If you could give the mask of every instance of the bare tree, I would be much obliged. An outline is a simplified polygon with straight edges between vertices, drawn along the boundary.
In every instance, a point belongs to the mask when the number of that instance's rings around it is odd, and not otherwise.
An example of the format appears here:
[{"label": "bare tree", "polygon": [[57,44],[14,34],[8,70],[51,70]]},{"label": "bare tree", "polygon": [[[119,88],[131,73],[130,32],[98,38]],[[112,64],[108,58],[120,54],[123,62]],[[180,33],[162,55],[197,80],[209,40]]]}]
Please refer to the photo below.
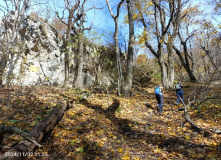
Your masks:
[{"label": "bare tree", "polygon": [[92,24],[90,27],[85,27],[86,18],[86,14],[89,10],[94,9],[96,8],[93,6],[92,7],[87,9],[85,6],[87,0],[76,0],[74,1],[64,0],[65,4],[65,8],[68,12],[67,22],[64,16],[64,11],[62,17],[60,16],[58,12],[56,12],[57,16],[61,21],[61,22],[67,26],[67,28],[65,40],[66,53],[65,54],[65,85],[69,79],[69,65],[70,57],[72,50],[70,43],[72,43],[71,38],[75,38],[76,42],[78,43],[77,46],[77,51],[78,55],[74,55],[78,63],[77,64],[77,73],[75,74],[74,83],[75,87],[80,88],[84,87],[83,86],[83,63],[84,53],[83,55],[84,47],[84,33],[86,30],[90,30],[92,28]]},{"label": "bare tree", "polygon": [[111,15],[115,23],[115,30],[114,35],[115,45],[115,49],[117,60],[118,77],[118,95],[121,95],[122,93],[122,88],[124,84],[124,80],[122,72],[121,60],[120,57],[119,44],[118,40],[119,30],[118,17],[119,19],[120,8],[122,4],[124,1],[125,0],[121,0],[118,4],[117,10],[117,14],[115,16],[112,10],[110,5],[109,0],[106,0],[107,5]]},{"label": "bare tree", "polygon": [[[151,44],[146,38],[145,40],[145,44],[146,46],[158,60],[158,63],[161,69],[161,76],[162,74],[161,80],[165,88],[169,88],[171,85],[169,84],[168,77],[168,73],[167,69],[169,69],[169,65],[166,62],[163,57],[163,48],[164,42],[170,26],[172,22],[174,11],[174,5],[169,5],[170,7],[170,13],[169,11],[170,16],[168,21],[166,21],[166,10],[164,9],[163,2],[160,0],[161,1],[152,0],[153,4],[154,16],[153,24],[155,28],[155,32],[158,46],[156,50],[154,48]],[[148,23],[150,22],[146,22],[144,15],[140,11],[141,17],[141,21],[146,31],[147,29],[148,31]],[[168,58],[171,59],[171,57]]]},{"label": "bare tree", "polygon": [[[181,12],[188,0],[185,1],[181,0],[166,0],[168,1],[160,0],[152,0],[151,3],[149,1],[148,3],[151,4],[149,8],[151,8],[153,13],[151,14],[147,14],[144,12],[139,11],[140,18],[139,21],[143,24],[145,33],[150,31],[148,30],[154,30],[152,31],[154,38],[155,40],[156,38],[157,46],[155,47],[153,42],[150,41],[153,40],[145,36],[145,45],[152,53],[158,60],[158,63],[161,69],[161,79],[162,83],[165,88],[170,88],[173,86],[174,76],[174,67],[173,46],[174,42],[178,34],[178,27],[182,20],[185,15],[186,14],[182,15]],[[163,55],[163,51],[165,48],[166,46],[167,51],[167,55]]]},{"label": "bare tree", "polygon": [[[192,37],[190,36],[193,36],[193,34],[188,37],[186,38],[188,39],[183,40],[183,38],[179,32],[179,37],[181,42],[182,48],[183,46],[184,58],[180,50],[174,45],[173,44],[173,48],[178,56],[182,65],[185,69],[191,81],[192,82],[196,83],[197,81],[197,80],[194,74],[193,73],[193,69],[190,68],[192,68],[194,61],[193,63],[193,58],[189,53],[187,45],[188,40]],[[191,59],[192,65],[190,64],[189,59]]]},{"label": "bare tree", "polygon": [[193,30],[195,24],[198,24],[198,20],[196,17],[202,14],[202,11],[200,10],[198,5],[196,5],[192,6],[190,3],[189,6],[181,13],[186,15],[182,21],[179,26],[178,34],[179,40],[177,44],[174,44],[173,48],[175,51],[182,65],[186,71],[188,75],[191,82],[197,82],[196,76],[194,74],[195,63],[193,49],[192,51],[193,39],[195,38],[196,34],[196,30]]},{"label": "bare tree", "polygon": [[5,2],[0,4],[1,12],[3,12],[4,16],[2,20],[1,28],[0,33],[1,48],[0,55],[1,59],[0,70],[0,86],[2,83],[2,77],[4,73],[4,69],[5,69],[8,64],[9,66],[9,70],[7,74],[8,80],[10,80],[13,73],[13,70],[16,63],[20,55],[19,55],[22,51],[24,47],[24,46],[20,40],[19,33],[19,29],[21,21],[22,18],[29,8],[31,0],[4,0],[2,1]]},{"label": "bare tree", "polygon": [[202,28],[200,32],[197,37],[197,41],[199,48],[203,51],[201,54],[201,56],[203,60],[204,70],[208,81],[211,78],[215,80],[216,79],[220,79],[220,72],[221,68],[220,67],[221,61],[220,54],[221,50],[220,45],[220,39],[221,35],[218,30],[211,22],[205,21],[204,21],[202,25]]},{"label": "bare tree", "polygon": [[128,48],[127,65],[127,72],[125,84],[125,96],[129,97],[131,94],[131,89],[133,78],[133,65],[134,49],[134,43],[135,39],[134,32],[134,24],[133,15],[132,2],[131,0],[127,0],[128,19],[129,21],[129,41]]}]

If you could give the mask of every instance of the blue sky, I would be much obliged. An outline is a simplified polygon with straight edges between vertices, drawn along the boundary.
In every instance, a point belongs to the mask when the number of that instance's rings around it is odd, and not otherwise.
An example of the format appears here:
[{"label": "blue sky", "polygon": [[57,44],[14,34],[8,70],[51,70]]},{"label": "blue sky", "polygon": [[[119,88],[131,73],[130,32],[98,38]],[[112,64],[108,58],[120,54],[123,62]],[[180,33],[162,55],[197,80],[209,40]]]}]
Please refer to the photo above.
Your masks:
[{"label": "blue sky", "polygon": [[[85,25],[86,26],[90,26],[92,23],[93,22],[92,30],[104,35],[103,40],[104,44],[106,42],[104,41],[110,40],[110,33],[114,33],[115,26],[114,25],[114,21],[111,16],[109,12],[108,8],[106,4],[106,0],[88,0],[86,3],[86,8],[91,8],[91,6],[95,6],[99,8],[104,8],[102,9],[94,9],[87,12],[87,21]],[[120,32],[124,35],[124,34],[128,33],[128,27],[125,23],[124,25],[123,22],[125,12],[121,12],[120,14],[119,21],[119,28]],[[52,8],[52,10],[57,10],[58,11],[62,14],[64,4],[63,0],[56,0],[54,4],[52,2],[50,4]],[[112,8],[114,13],[116,14],[116,12],[117,6],[120,0],[110,0],[110,4]],[[122,7],[122,10],[125,9],[125,5],[123,9]],[[56,9],[55,9],[54,5],[56,6]],[[58,6],[60,9],[57,8]]]}]

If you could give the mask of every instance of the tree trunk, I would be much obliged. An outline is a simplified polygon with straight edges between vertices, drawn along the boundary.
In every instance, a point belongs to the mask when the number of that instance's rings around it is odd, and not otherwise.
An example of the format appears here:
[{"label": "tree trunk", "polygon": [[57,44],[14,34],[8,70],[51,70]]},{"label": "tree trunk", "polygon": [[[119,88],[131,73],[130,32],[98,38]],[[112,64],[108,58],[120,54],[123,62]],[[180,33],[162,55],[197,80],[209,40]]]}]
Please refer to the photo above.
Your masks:
[{"label": "tree trunk", "polygon": [[162,57],[163,56],[159,56],[158,63],[160,67],[161,71],[161,82],[164,88],[168,89],[169,87],[168,77],[167,66]]},{"label": "tree trunk", "polygon": [[[33,139],[38,143],[42,141],[42,139],[50,133],[50,132],[61,119],[63,117],[64,113],[68,108],[68,107],[67,103],[59,102],[57,105],[44,120],[38,123],[35,127],[29,134],[28,136]],[[9,149],[8,153],[13,153],[14,156],[9,155],[5,154],[0,155],[0,160],[21,160],[23,159],[30,154],[34,155],[33,149],[34,150],[36,146],[34,143],[27,140],[22,140],[15,146],[10,150]]]},{"label": "tree trunk", "polygon": [[83,56],[84,52],[83,54],[84,48],[83,42],[83,38],[80,34],[79,41],[79,48],[78,59],[78,63],[77,76],[75,84],[76,89],[77,88],[83,88],[84,86],[83,67],[83,60],[84,54]]},{"label": "tree trunk", "polygon": [[127,0],[128,17],[129,21],[129,41],[128,48],[127,65],[127,72],[125,86],[125,90],[124,88],[125,95],[126,97],[130,97],[131,95],[131,90],[133,79],[133,63],[134,47],[134,38],[135,40],[134,33],[134,29],[133,18],[133,14],[132,5],[130,0]]},{"label": "tree trunk", "polygon": [[191,69],[188,56],[188,52],[186,42],[184,43],[182,43],[184,50],[185,58],[185,62],[186,62],[184,66],[184,67],[186,70],[188,74],[191,81],[191,82],[196,83],[197,81],[197,80],[194,75],[193,73],[193,69],[192,71]]},{"label": "tree trunk", "polygon": [[193,75],[193,71],[191,70],[189,65],[184,65],[185,70],[186,70],[189,77],[192,83],[197,83],[198,82],[194,74]]},{"label": "tree trunk", "polygon": [[180,51],[174,46],[173,47],[173,48],[178,56],[180,60],[188,75],[191,81],[191,82],[196,83],[197,83],[197,80],[193,73],[193,70],[192,72],[191,68],[188,58],[188,52],[186,47],[184,47],[185,61],[184,58],[182,56]]},{"label": "tree trunk", "polygon": [[115,31],[114,35],[115,45],[115,49],[117,60],[118,77],[118,95],[121,95],[122,93],[122,87],[124,83],[123,75],[122,72],[121,61],[119,49],[118,34],[118,16],[115,20]]},{"label": "tree trunk", "polygon": [[69,10],[68,23],[63,23],[63,22],[60,17],[58,13],[56,13],[58,18],[62,21],[61,22],[67,26],[66,35],[65,46],[66,52],[64,53],[65,55],[65,63],[64,61],[65,67],[64,65],[65,69],[65,76],[64,85],[65,87],[68,83],[69,79],[69,61],[70,49],[68,48],[71,48],[67,45],[70,43],[71,39],[71,31],[73,15],[74,11],[73,10]]},{"label": "tree trunk", "polygon": [[66,86],[68,82],[69,78],[68,79],[69,75],[68,77],[69,73],[68,70],[69,72],[69,53],[65,53],[65,61],[64,59],[65,62],[64,63],[65,67],[64,65],[65,70],[64,68],[65,73],[64,86]]},{"label": "tree trunk", "polygon": [[174,76],[174,63],[173,48],[173,43],[175,42],[171,41],[167,44],[168,60],[168,69],[167,67],[168,71],[168,86],[169,88],[173,88]]},{"label": "tree trunk", "polygon": [[2,74],[4,73],[0,72],[0,86],[2,86],[3,82],[3,78]]},{"label": "tree trunk", "polygon": [[19,53],[18,55],[17,53],[16,55],[10,52],[9,51],[10,57],[8,62],[9,64],[9,71],[7,72],[7,76],[6,83],[9,84],[10,84],[14,77],[13,78],[13,73],[16,63],[17,65],[18,60],[20,57]]},{"label": "tree trunk", "polygon": [[65,35],[67,35],[66,39],[67,37],[65,44],[66,52],[64,53],[65,55],[64,54],[65,58],[64,60],[65,70],[64,68],[65,74],[64,85],[65,87],[68,83],[69,79],[69,60],[70,50],[68,46],[70,39],[70,25],[67,30],[67,34]]},{"label": "tree trunk", "polygon": [[[0,87],[3,83],[3,78],[4,70],[6,67],[7,62],[8,56],[3,55],[1,56],[0,67]],[[7,58],[5,58],[6,56]]]}]

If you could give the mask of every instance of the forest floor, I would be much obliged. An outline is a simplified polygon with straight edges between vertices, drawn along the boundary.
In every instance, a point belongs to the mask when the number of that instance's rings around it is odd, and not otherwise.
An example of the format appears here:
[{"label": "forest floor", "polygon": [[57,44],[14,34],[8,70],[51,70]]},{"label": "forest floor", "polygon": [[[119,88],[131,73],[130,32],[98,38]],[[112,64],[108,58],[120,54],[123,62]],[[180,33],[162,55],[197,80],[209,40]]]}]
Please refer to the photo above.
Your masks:
[{"label": "forest floor", "polygon": [[[40,143],[43,147],[35,150],[34,153],[41,153],[41,157],[30,156],[25,159],[55,160],[72,159],[80,160],[119,159],[125,160],[178,159],[186,160],[191,159],[209,159],[213,160],[217,159],[221,159],[221,134],[214,134],[213,132],[211,137],[204,137],[202,133],[196,132],[187,122],[183,128],[180,124],[184,121],[183,110],[179,111],[184,105],[176,106],[176,95],[174,90],[166,90],[164,96],[164,102],[163,115],[159,115],[156,106],[156,102],[152,87],[148,88],[136,87],[133,92],[133,97],[127,98],[119,97],[114,94],[108,95],[104,93],[86,91],[82,92],[81,90],[44,87],[6,87],[0,90],[0,113],[1,117],[0,122],[8,126],[15,126],[28,132],[50,112],[60,98],[73,99],[74,101],[73,107],[66,111],[63,117],[50,134]],[[217,100],[209,100],[201,104],[197,109],[189,108],[188,111],[192,119],[198,126],[207,130],[216,129],[221,129],[221,99]],[[0,153],[3,154],[22,138],[18,135],[7,135],[4,139]],[[184,91],[184,97],[186,98],[198,87],[192,87],[192,84],[186,84]],[[220,95],[221,89],[217,87],[211,88],[209,95],[213,94]]]}]

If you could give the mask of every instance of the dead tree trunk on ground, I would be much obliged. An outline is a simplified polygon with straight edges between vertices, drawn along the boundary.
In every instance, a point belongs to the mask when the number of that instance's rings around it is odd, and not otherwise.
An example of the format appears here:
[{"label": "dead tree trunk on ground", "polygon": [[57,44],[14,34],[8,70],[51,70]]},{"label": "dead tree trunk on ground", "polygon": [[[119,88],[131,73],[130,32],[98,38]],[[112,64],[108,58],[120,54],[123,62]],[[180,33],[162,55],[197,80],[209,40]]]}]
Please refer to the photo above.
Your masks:
[{"label": "dead tree trunk on ground", "polygon": [[[43,121],[39,122],[32,131],[28,134],[25,132],[17,132],[19,135],[19,133],[23,133],[25,136],[30,137],[30,139],[26,138],[18,143],[18,144],[8,151],[7,153],[14,153],[11,155],[4,154],[0,155],[0,160],[21,160],[25,158],[27,156],[34,153],[33,151],[37,145],[37,144],[41,142],[45,136],[47,136],[50,132],[62,118],[64,114],[64,113],[69,107],[68,103],[60,102],[58,102],[58,104],[56,106]],[[1,133],[7,130],[2,129],[0,132]],[[0,134],[1,137],[3,138],[3,134]],[[36,141],[36,143],[33,142]]]},{"label": "dead tree trunk on ground", "polygon": [[184,101],[180,98],[184,106],[184,122],[183,120],[182,127],[187,121],[191,126],[192,128],[196,129],[197,132],[202,133],[204,133],[202,134],[206,137],[210,137],[211,135],[212,134],[208,131],[202,128],[201,128],[194,123],[191,119],[190,116],[187,111],[187,105],[185,105]]}]

